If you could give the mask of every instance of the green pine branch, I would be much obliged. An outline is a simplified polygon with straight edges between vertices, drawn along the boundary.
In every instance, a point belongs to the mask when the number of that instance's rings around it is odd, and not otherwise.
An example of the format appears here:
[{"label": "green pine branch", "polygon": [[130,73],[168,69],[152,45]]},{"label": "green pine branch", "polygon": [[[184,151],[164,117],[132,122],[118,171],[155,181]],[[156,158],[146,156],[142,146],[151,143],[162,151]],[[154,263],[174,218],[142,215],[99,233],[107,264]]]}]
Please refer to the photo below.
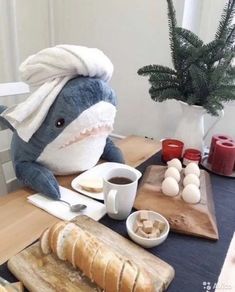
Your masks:
[{"label": "green pine branch", "polygon": [[224,8],[223,12],[221,16],[221,20],[220,20],[218,28],[215,35],[215,39],[221,39],[225,40],[227,37],[227,33],[228,35],[227,29],[232,23],[233,19],[235,15],[235,0],[229,0],[226,4]]},{"label": "green pine branch", "polygon": [[185,43],[187,43],[192,46],[197,47],[201,47],[203,44],[203,42],[197,35],[190,31],[181,27],[176,27],[175,30],[176,34],[181,38],[183,39]]},{"label": "green pine branch", "polygon": [[200,68],[193,64],[192,64],[189,69],[192,81],[192,86],[194,90],[196,96],[201,99],[205,97],[209,94],[207,78],[207,76],[204,71]]},{"label": "green pine branch", "polygon": [[174,70],[168,67],[159,65],[150,65],[142,67],[138,70],[138,74],[142,76],[148,76],[151,86],[149,92],[152,99],[160,102],[169,99],[174,99],[181,100],[191,105],[195,104],[203,106],[211,115],[217,115],[219,110],[223,107],[223,102],[230,100],[235,100],[235,69],[232,65],[232,60],[234,60],[235,46],[235,26],[232,22],[235,15],[235,0],[227,0],[214,40],[206,44],[194,33],[183,28],[177,27],[175,11],[172,0],[166,0],[168,5],[168,15],[169,33],[171,53]]},{"label": "green pine branch", "polygon": [[154,101],[161,102],[162,102],[168,99],[173,99],[180,100],[182,99],[182,95],[180,91],[178,89],[174,88],[165,88],[167,89],[155,90],[151,90],[151,94],[150,92],[151,97]]},{"label": "green pine branch", "polygon": [[159,65],[148,65],[141,68],[137,71],[138,74],[144,76],[154,74],[163,73],[173,75],[177,75],[176,71],[168,67]]},{"label": "green pine branch", "polygon": [[177,52],[179,48],[179,42],[175,29],[177,25],[176,16],[176,14],[172,0],[167,0],[168,8],[168,18],[169,34],[171,51],[172,59],[174,66],[174,67],[179,74],[180,72],[180,67],[181,67],[178,59]]},{"label": "green pine branch", "polygon": [[150,79],[149,77],[149,81],[154,83],[163,82],[173,83],[177,83],[177,77],[174,75],[167,74],[163,73],[159,73],[161,74],[151,74]]}]

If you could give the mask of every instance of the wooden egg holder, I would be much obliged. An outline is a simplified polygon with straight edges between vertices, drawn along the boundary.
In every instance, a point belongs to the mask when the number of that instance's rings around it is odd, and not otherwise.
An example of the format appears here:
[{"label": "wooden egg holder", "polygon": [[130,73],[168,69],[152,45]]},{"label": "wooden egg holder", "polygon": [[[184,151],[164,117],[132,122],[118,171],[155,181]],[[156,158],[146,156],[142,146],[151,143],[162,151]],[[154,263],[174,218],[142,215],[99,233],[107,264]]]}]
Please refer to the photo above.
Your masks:
[{"label": "wooden egg holder", "polygon": [[159,213],[166,217],[169,222],[172,231],[185,234],[217,240],[219,238],[214,206],[213,197],[210,178],[209,174],[204,170],[200,170],[200,183],[201,199],[199,203],[195,204],[191,204],[187,203],[182,199],[181,194],[183,187],[182,181],[185,175],[181,174],[181,179],[179,183],[180,190],[178,195],[174,197],[165,196],[161,191],[161,185],[164,178],[164,174],[167,168],[166,166],[152,165],[147,168],[140,184],[134,206],[138,210],[151,210]]}]

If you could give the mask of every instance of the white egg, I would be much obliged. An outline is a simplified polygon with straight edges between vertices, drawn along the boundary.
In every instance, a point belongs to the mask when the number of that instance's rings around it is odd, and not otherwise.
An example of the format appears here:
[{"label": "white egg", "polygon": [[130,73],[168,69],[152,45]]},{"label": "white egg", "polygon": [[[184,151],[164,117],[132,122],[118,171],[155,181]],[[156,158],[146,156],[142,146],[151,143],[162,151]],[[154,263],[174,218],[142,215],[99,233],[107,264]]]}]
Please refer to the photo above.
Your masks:
[{"label": "white egg", "polygon": [[194,174],[199,177],[200,175],[200,170],[197,164],[193,162],[189,163],[186,167],[184,171],[185,175],[192,174]]},{"label": "white egg", "polygon": [[165,179],[166,177],[170,177],[174,178],[178,183],[180,180],[180,174],[177,168],[173,167],[169,167],[166,171],[164,177],[165,175]]},{"label": "white egg", "polygon": [[195,204],[199,202],[201,198],[201,194],[199,189],[196,185],[192,184],[188,184],[183,190],[182,193],[182,197],[184,201],[188,203]]},{"label": "white egg", "polygon": [[200,181],[197,175],[196,175],[192,173],[191,173],[187,175],[186,175],[183,180],[183,185],[185,186],[189,184],[193,184],[197,186],[199,189],[200,185]]},{"label": "white egg", "polygon": [[167,162],[168,167],[173,167],[177,168],[180,173],[182,169],[182,164],[180,160],[176,158],[173,159]]},{"label": "white egg", "polygon": [[166,177],[162,183],[162,191],[165,195],[170,196],[176,196],[179,192],[179,186],[177,182],[174,178],[170,177]]}]

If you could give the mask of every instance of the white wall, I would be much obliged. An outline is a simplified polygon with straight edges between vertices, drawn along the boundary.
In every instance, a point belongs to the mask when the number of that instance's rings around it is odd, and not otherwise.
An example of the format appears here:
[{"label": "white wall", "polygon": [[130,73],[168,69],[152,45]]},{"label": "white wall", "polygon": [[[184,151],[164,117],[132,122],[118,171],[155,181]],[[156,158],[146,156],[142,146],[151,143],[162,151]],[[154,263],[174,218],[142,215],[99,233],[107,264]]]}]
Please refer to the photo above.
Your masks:
[{"label": "white wall", "polygon": [[[152,101],[148,94],[149,85],[147,79],[137,75],[137,70],[144,65],[152,63],[161,64],[171,66],[168,36],[167,11],[166,0],[146,0],[113,1],[105,0],[100,1],[84,0],[68,0],[64,6],[64,0],[54,1],[55,21],[55,43],[73,43],[99,47],[110,57],[114,65],[115,70],[111,83],[117,94],[118,98],[118,112],[115,127],[115,132],[125,135],[134,134],[153,136],[159,138],[172,132],[174,125],[169,120],[169,115],[175,116],[174,110],[171,109],[172,105],[165,104],[158,104]],[[183,7],[184,1],[177,0],[176,3],[176,8],[179,13],[179,20],[181,23],[183,12]],[[167,118],[166,111],[169,113]]]},{"label": "white wall", "polygon": [[[148,93],[149,88],[148,79],[137,75],[137,71],[141,66],[153,63],[171,66],[171,62],[168,37],[167,9],[166,0],[121,0],[117,1],[103,0],[39,0],[0,0],[0,34],[1,38],[0,47],[0,82],[15,81],[18,64],[25,58],[43,48],[54,44],[65,43],[77,44],[101,48],[109,56],[114,64],[115,70],[111,83],[117,94],[119,103],[115,127],[115,132],[124,135],[135,134],[159,138],[172,136],[181,113],[178,104],[173,101],[158,103],[152,101]],[[195,12],[194,20],[198,19],[198,27],[195,20],[193,26],[205,40],[209,40],[214,33],[225,0],[187,0],[186,4],[190,2],[195,4],[195,9],[201,10]],[[227,133],[235,136],[234,123],[234,107],[228,106],[225,110],[225,118],[218,123],[213,132]],[[185,0],[174,0],[179,23],[182,23]],[[212,119],[207,116],[206,127],[211,123]]]}]

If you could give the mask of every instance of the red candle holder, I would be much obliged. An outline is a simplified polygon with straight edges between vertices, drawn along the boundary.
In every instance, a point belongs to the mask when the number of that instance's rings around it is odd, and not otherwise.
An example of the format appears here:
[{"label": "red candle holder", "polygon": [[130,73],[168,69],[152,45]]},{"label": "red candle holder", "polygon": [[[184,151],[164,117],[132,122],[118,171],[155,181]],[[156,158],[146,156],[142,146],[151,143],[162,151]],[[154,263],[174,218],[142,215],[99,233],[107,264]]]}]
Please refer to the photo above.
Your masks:
[{"label": "red candle holder", "polygon": [[162,159],[166,162],[174,158],[182,159],[182,155],[184,144],[182,141],[174,139],[166,139],[162,141]]},{"label": "red candle holder", "polygon": [[235,162],[235,142],[230,141],[226,141],[222,142],[223,141],[217,141],[214,148],[213,160],[212,161],[211,169],[216,173],[228,176],[232,174]]},{"label": "red candle holder", "polygon": [[225,142],[226,141],[230,141],[233,139],[230,136],[221,134],[216,134],[218,135],[213,135],[212,138],[210,148],[209,155],[207,161],[208,163],[212,163],[214,152],[216,142],[219,141]]},{"label": "red candle holder", "polygon": [[183,163],[185,166],[191,162],[193,162],[199,164],[201,160],[201,152],[199,150],[195,149],[186,149],[183,156]]}]

